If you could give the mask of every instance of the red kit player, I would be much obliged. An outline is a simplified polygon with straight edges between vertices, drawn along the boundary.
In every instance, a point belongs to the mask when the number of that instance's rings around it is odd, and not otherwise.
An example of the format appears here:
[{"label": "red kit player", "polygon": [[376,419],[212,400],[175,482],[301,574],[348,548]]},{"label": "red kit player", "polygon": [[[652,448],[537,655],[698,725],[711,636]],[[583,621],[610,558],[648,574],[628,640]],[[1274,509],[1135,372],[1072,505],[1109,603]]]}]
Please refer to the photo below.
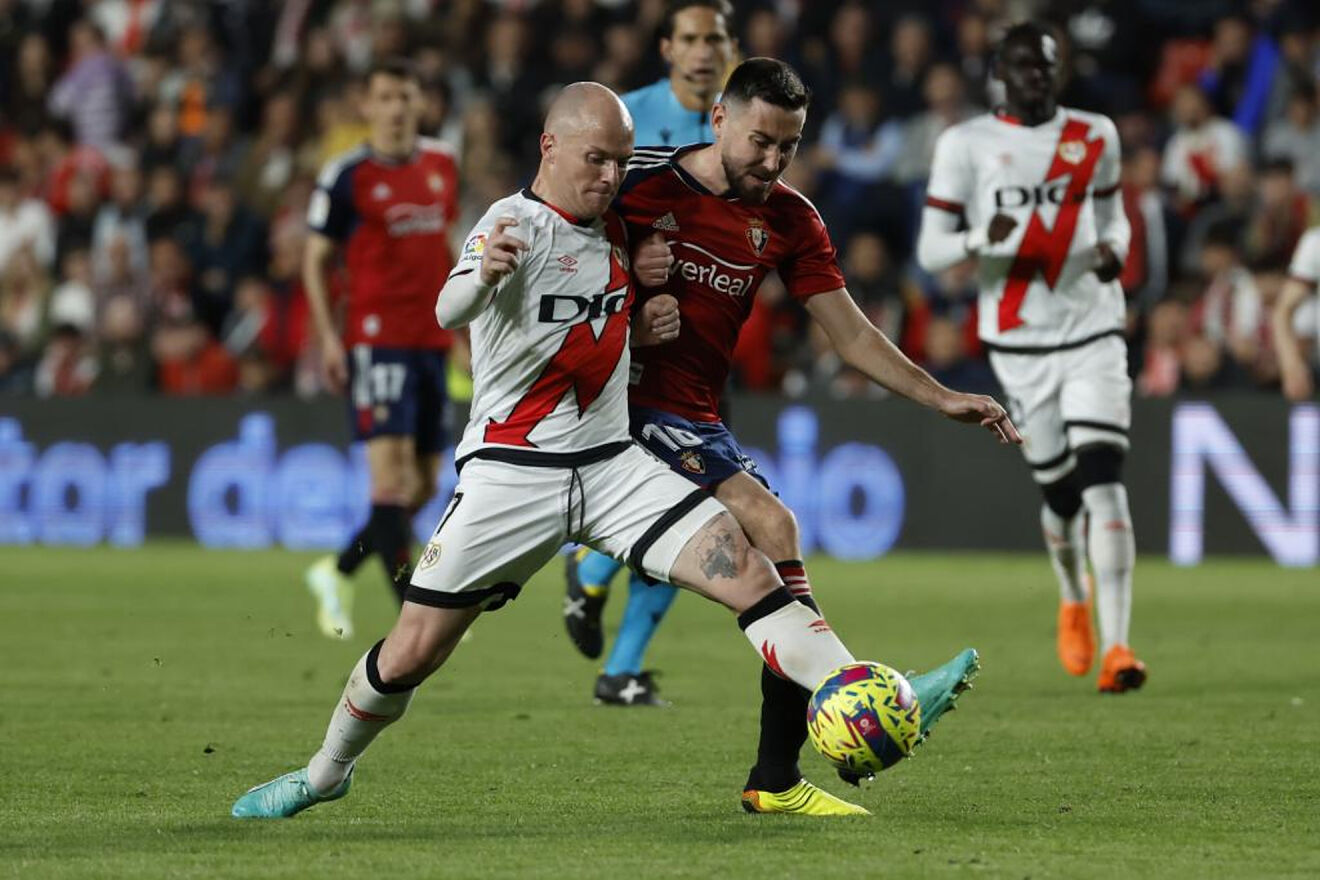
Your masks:
[{"label": "red kit player", "polygon": [[[363,110],[371,131],[366,144],[330,161],[321,172],[307,213],[310,231],[303,276],[316,322],[326,376],[337,390],[348,388],[354,437],[366,443],[372,509],[367,523],[338,557],[320,559],[307,573],[307,585],[319,602],[318,625],[329,638],[347,638],[352,634],[350,574],[373,552],[379,555],[401,601],[409,580],[411,543],[410,518],[434,493],[446,437],[445,361],[451,338],[433,319],[434,300],[454,263],[446,235],[459,210],[456,160],[440,143],[416,134],[422,99],[416,76],[404,62],[380,62],[368,72]],[[348,294],[342,341],[329,307],[327,280],[329,258],[341,251],[348,278]]]}]

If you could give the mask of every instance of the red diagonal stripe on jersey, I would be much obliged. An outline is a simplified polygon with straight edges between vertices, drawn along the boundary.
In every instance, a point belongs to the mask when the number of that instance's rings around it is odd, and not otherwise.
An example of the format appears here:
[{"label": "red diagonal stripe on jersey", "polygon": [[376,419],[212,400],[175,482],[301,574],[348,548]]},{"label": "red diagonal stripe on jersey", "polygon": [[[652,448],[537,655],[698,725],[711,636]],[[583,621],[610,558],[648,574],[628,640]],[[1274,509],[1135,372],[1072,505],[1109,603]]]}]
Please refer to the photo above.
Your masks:
[{"label": "red diagonal stripe on jersey", "polygon": [[[1039,273],[1050,288],[1054,287],[1065,263],[1088,187],[1104,145],[1102,139],[1084,140],[1090,132],[1089,124],[1076,119],[1070,119],[1064,124],[1045,183],[1065,175],[1071,175],[1063,200],[1057,212],[1053,228],[1047,228],[1037,212],[1033,210],[1015,259],[1009,270],[1004,292],[999,304],[998,319],[1000,333],[1023,325],[1019,312],[1031,282]],[[1068,141],[1081,141],[1085,146],[1085,156],[1075,164],[1067,162],[1061,157],[1059,147]]]},{"label": "red diagonal stripe on jersey", "polygon": [[[610,295],[626,290],[627,296],[619,311],[607,318],[599,338],[595,335],[589,322],[577,323],[568,331],[560,347],[547,363],[539,376],[503,421],[490,421],[484,432],[485,442],[531,447],[535,445],[527,438],[539,422],[555,410],[563,396],[571,389],[575,391],[579,418],[601,394],[617,366],[627,344],[629,321],[633,297],[628,270],[613,253],[609,256],[610,274],[605,290]],[[627,246],[622,224],[614,215],[608,215],[606,224],[609,240],[621,248]]]}]

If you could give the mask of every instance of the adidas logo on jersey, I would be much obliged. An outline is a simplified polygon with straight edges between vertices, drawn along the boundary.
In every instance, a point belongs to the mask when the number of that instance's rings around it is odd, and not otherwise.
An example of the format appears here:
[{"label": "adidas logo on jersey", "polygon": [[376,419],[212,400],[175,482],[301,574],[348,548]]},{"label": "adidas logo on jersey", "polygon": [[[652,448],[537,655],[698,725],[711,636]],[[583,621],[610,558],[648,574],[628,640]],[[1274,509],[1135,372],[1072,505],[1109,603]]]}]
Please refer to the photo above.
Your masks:
[{"label": "adidas logo on jersey", "polygon": [[652,223],[652,228],[662,231],[675,232],[679,232],[679,226],[672,212],[667,212]]}]

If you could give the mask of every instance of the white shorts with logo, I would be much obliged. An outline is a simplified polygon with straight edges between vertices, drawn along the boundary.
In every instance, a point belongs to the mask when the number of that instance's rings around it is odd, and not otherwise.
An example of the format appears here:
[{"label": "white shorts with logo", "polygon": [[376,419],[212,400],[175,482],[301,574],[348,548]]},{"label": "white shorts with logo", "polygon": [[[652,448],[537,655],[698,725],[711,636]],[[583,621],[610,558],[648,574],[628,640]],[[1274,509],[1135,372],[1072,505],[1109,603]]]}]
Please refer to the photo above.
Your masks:
[{"label": "white shorts with logo", "polygon": [[633,443],[614,456],[585,465],[532,466],[475,457],[465,463],[452,500],[415,567],[406,600],[438,607],[480,607],[491,611],[517,596],[523,584],[568,542],[583,543],[625,562],[645,576],[666,582],[683,547],[708,521],[726,509],[705,490],[698,488]]},{"label": "white shorts with logo", "polygon": [[1110,444],[1127,450],[1130,424],[1132,383],[1128,375],[1126,343],[1120,335],[1102,337],[1077,348],[1045,353],[1011,353],[992,350],[989,361],[1005,391],[1009,412],[1024,437],[1023,452],[1038,484],[1054,483],[1072,470],[1076,463],[1075,451],[1092,444]]}]

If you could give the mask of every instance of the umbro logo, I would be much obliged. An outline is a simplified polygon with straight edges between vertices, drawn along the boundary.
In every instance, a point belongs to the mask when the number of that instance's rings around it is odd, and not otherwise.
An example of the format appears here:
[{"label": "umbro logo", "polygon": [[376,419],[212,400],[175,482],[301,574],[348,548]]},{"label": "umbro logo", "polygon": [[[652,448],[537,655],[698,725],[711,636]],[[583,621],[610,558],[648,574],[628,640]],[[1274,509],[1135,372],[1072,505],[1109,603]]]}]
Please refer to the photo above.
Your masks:
[{"label": "umbro logo", "polygon": [[566,254],[557,258],[557,262],[561,264],[560,272],[576,272],[578,260],[572,256]]},{"label": "umbro logo", "polygon": [[673,232],[679,232],[679,226],[672,212],[667,212],[652,223],[652,228],[662,231]]}]

